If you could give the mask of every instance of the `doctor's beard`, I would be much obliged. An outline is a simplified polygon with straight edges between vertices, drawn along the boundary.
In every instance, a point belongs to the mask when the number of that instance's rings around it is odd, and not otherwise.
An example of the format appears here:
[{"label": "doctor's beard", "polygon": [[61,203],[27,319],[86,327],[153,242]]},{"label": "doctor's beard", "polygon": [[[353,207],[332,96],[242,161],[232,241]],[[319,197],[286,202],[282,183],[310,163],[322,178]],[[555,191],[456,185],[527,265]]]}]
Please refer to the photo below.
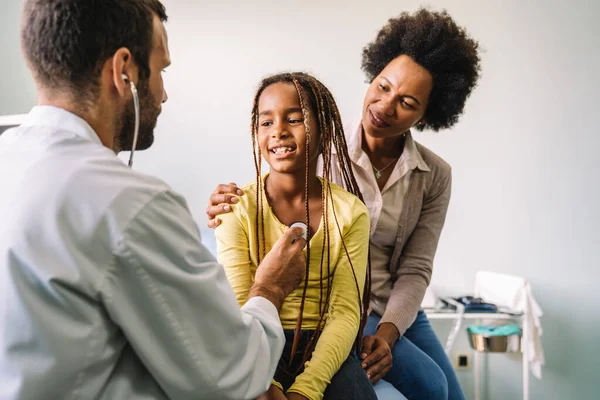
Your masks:
[{"label": "doctor's beard", "polygon": [[[138,138],[136,146],[136,150],[146,150],[153,144],[154,138],[154,130],[156,126],[158,117],[161,111],[161,102],[154,99],[149,90],[148,84],[148,80],[140,81],[137,87],[140,105],[140,122]],[[115,148],[119,151],[130,151],[133,143],[135,124],[135,111],[133,99],[125,109],[123,114],[117,123],[117,135],[115,138]]]}]

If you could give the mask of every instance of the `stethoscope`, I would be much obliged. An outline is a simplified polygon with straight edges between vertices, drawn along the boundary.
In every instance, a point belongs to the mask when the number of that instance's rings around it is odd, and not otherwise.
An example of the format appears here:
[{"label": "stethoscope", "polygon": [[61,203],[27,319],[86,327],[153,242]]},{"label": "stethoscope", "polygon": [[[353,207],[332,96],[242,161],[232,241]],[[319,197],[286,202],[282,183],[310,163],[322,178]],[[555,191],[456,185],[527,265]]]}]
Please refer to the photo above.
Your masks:
[{"label": "stethoscope", "polygon": [[292,228],[298,227],[302,229],[302,234],[301,234],[297,236],[292,239],[292,245],[297,240],[301,238],[303,238],[307,243],[308,241],[308,228],[306,224],[302,222],[296,222],[289,226],[290,230]]},{"label": "stethoscope", "polygon": [[134,134],[128,166],[132,169],[133,163],[133,159],[138,139],[140,120],[140,111],[139,96],[135,84],[129,80],[126,74],[122,74],[122,78],[125,82],[129,81],[130,87],[133,97],[134,101],[135,117],[135,121]]}]

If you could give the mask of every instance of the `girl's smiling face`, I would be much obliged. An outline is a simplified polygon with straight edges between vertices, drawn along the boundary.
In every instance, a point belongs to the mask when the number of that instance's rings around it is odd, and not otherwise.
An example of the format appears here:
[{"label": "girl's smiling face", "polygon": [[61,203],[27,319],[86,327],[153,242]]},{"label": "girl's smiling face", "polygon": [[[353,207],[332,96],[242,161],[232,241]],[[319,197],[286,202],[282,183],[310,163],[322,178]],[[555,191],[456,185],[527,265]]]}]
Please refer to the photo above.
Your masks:
[{"label": "girl's smiling face", "polygon": [[[280,82],[269,85],[261,94],[258,103],[258,131],[257,140],[262,155],[273,171],[281,173],[305,173],[306,165],[306,144],[307,138],[303,113],[297,89],[293,83],[285,82]],[[316,163],[319,151],[317,126],[313,111],[308,109],[309,117],[308,125],[310,129],[309,154],[310,163]]]}]

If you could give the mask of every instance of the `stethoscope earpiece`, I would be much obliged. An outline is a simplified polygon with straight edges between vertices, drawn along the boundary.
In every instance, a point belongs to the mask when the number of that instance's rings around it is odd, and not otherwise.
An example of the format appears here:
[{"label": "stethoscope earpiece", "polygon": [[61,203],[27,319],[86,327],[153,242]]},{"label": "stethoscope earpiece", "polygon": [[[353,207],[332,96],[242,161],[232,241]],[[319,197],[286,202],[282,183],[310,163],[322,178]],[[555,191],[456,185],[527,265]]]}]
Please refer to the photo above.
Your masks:
[{"label": "stethoscope earpiece", "polygon": [[140,111],[139,96],[135,84],[131,81],[129,79],[127,75],[123,73],[121,76],[125,83],[129,82],[130,89],[132,93],[134,101],[135,117],[135,123],[133,140],[128,164],[130,168],[133,166],[133,158],[137,143],[139,131],[140,119]]}]

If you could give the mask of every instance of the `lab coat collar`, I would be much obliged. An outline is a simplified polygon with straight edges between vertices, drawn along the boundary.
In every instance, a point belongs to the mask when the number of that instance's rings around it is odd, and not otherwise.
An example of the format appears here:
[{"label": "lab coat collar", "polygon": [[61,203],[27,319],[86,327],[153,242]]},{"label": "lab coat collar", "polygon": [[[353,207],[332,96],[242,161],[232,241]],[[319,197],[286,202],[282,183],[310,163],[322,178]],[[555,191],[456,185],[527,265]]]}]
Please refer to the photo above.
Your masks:
[{"label": "lab coat collar", "polygon": [[98,144],[103,145],[97,134],[85,120],[66,110],[58,107],[42,105],[33,107],[29,114],[26,117],[22,126],[33,126],[38,125],[52,127],[57,129],[64,130],[74,133],[78,136]]}]

